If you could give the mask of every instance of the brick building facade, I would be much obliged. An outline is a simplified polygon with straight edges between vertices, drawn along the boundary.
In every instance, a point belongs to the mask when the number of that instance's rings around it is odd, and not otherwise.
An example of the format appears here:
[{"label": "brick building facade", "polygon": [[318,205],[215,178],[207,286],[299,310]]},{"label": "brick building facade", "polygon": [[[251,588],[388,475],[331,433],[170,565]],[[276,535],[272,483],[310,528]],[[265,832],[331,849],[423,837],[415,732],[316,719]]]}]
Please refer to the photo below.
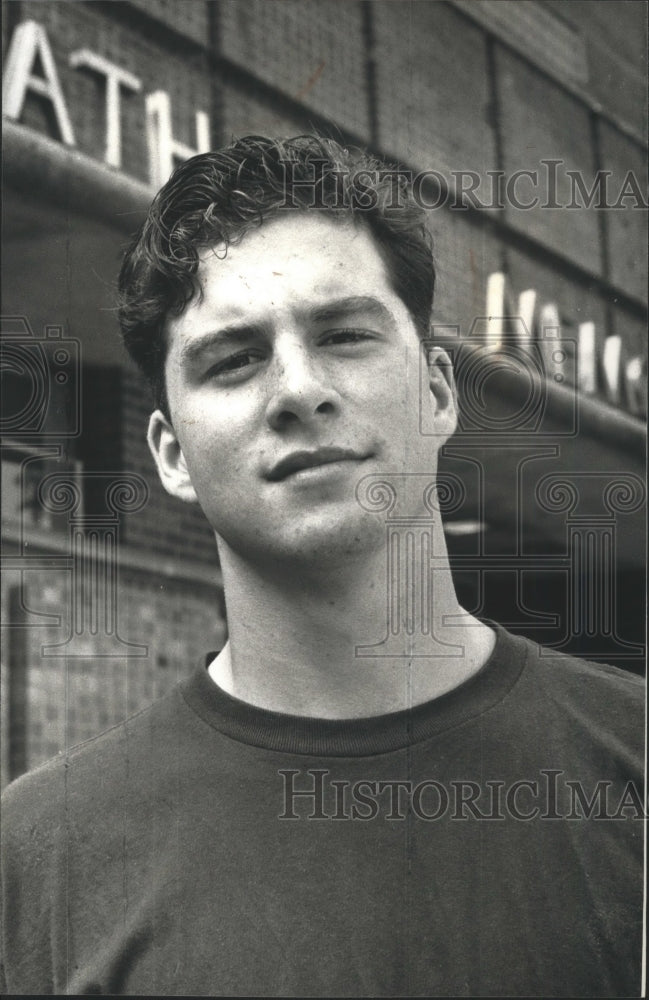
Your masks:
[{"label": "brick building facade", "polygon": [[[9,377],[3,432],[3,618],[5,633],[3,781],[121,719],[158,695],[224,639],[224,614],[214,540],[200,512],[169,498],[158,483],[143,436],[149,405],[146,391],[120,349],[114,313],[114,284],[122,250],[171,164],[196,150],[248,133],[294,134],[315,129],[367,147],[420,176],[436,244],[439,278],[434,322],[450,339],[482,331],[500,274],[512,302],[532,288],[538,309],[558,319],[567,354],[579,355],[580,338],[595,334],[591,385],[563,393],[549,385],[543,427],[519,426],[487,448],[470,425],[447,455],[447,470],[467,482],[468,499],[448,515],[459,588],[472,608],[547,641],[637,668],[641,660],[642,578],[641,503],[646,403],[646,192],[641,187],[646,161],[646,5],[636,2],[457,0],[142,0],[111,2],[12,0],[4,5],[5,99],[5,226],[3,332]],[[577,475],[580,495],[599,505],[607,487],[595,474],[616,475],[632,498],[588,515],[615,521],[613,624],[579,627],[565,619],[580,576],[592,576],[592,564],[564,570],[574,510],[526,507],[522,550],[509,543],[518,537],[511,497],[533,497],[535,484],[557,472]],[[516,478],[524,453],[533,465],[533,484]],[[486,494],[471,478],[477,462],[486,475]],[[526,558],[550,553],[546,568],[534,570]],[[474,521],[488,524],[484,535],[466,529]],[[564,414],[577,397],[578,420]]]}]

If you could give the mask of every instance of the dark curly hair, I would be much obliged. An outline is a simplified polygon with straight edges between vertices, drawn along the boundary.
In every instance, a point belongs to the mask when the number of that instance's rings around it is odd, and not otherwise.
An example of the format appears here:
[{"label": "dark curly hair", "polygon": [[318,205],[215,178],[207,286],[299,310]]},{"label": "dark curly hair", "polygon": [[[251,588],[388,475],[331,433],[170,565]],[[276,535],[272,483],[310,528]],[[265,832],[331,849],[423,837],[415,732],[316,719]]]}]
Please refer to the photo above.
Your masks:
[{"label": "dark curly hair", "polygon": [[179,315],[198,292],[195,277],[199,262],[199,250],[218,243],[228,246],[241,240],[249,230],[282,211],[325,211],[335,218],[352,216],[370,229],[389,272],[393,289],[409,310],[420,337],[428,335],[435,280],[431,240],[423,211],[414,201],[404,172],[400,172],[361,150],[344,148],[334,140],[308,134],[283,140],[257,136],[242,137],[223,149],[195,156],[180,165],[154,198],[145,222],[125,254],[119,280],[119,319],[125,346],[151,386],[156,404],[168,414],[164,374],[166,352],[165,321],[169,315]]}]

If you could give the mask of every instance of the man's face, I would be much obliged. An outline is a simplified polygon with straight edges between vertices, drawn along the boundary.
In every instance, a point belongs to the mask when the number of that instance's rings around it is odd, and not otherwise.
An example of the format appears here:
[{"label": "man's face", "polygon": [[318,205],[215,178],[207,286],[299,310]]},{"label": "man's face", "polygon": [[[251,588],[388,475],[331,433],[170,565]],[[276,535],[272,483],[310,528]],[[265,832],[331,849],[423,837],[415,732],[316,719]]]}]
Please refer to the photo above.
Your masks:
[{"label": "man's face", "polygon": [[431,408],[440,437],[423,437],[419,430],[421,345],[408,310],[391,288],[383,260],[367,227],[307,213],[274,218],[229,248],[225,258],[218,247],[202,253],[197,276],[201,291],[179,317],[169,320],[166,378],[171,424],[157,411],[151,419],[149,438],[166,489],[185,500],[197,499],[219,538],[245,559],[339,559],[384,543],[383,520],[362,510],[355,496],[356,483],[369,473],[435,472],[437,448],[454,425],[453,403],[444,378],[435,375],[420,404]]}]

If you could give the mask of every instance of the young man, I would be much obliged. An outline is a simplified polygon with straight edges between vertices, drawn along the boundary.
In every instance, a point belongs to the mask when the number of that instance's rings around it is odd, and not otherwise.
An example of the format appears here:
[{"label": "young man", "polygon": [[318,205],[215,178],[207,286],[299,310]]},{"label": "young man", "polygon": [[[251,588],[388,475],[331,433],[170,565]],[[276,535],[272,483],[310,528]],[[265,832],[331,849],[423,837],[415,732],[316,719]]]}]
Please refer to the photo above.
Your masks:
[{"label": "young man", "polygon": [[[161,702],[13,784],[6,799],[5,932],[7,988],[10,992],[307,996],[630,996],[640,990],[642,824],[637,820],[641,772],[641,683],[624,672],[549,653],[463,612],[455,595],[435,500],[437,453],[456,425],[449,361],[441,350],[429,352],[425,391],[421,391],[421,339],[428,334],[434,281],[431,245],[421,214],[404,188],[372,161],[326,140],[304,137],[282,142],[252,136],[183,164],[159,194],[123,266],[121,318],[126,344],[153,386],[156,404],[148,441],[167,491],[202,508],[215,532],[227,599],[229,643]],[[406,564],[424,572],[429,603],[417,612],[427,627],[414,629],[410,602],[395,606],[401,582],[387,579],[390,618],[386,620],[386,514],[396,509],[404,529],[389,544],[412,549],[416,522],[428,526],[423,550]],[[381,643],[396,620],[399,642]],[[434,436],[420,434],[420,407]]]}]

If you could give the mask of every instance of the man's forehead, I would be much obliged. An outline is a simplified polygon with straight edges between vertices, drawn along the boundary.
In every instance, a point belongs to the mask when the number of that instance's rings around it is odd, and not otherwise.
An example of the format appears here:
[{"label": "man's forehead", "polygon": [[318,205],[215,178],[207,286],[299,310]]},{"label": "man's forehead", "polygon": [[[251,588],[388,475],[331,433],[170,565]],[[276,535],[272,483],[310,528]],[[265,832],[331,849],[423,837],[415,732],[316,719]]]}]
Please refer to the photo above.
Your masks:
[{"label": "man's forehead", "polygon": [[342,218],[314,212],[287,213],[272,217],[228,245],[222,242],[201,249],[199,255],[198,278],[204,280],[210,276],[226,275],[256,269],[280,278],[283,273],[278,267],[278,261],[305,269],[319,269],[330,264],[347,262],[350,255],[363,255],[368,264],[372,259],[379,268],[383,261],[371,232],[365,224],[355,221],[350,217]]},{"label": "man's forehead", "polygon": [[296,308],[326,306],[330,301],[357,298],[391,300],[394,295],[386,266],[369,230],[348,220],[338,221],[304,213],[270,220],[227,248],[221,243],[201,251],[196,279],[200,294],[189,305],[187,312],[218,312],[223,319],[235,319],[245,312],[273,305],[279,309],[285,304]]}]

